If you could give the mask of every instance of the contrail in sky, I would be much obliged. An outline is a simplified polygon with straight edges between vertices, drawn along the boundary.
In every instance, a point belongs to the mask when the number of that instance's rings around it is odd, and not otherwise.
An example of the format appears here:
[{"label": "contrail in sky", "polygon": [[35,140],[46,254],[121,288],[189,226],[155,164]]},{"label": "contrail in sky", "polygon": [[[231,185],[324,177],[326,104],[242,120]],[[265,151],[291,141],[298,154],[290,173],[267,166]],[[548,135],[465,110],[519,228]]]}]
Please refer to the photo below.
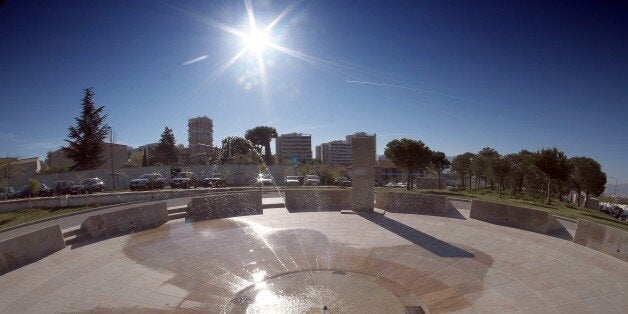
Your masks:
[{"label": "contrail in sky", "polygon": [[359,84],[372,85],[376,86],[396,88],[403,89],[420,92],[433,94],[457,100],[468,102],[472,102],[472,101],[461,98],[454,96],[433,91],[398,85],[389,84],[373,82],[365,81],[349,80],[345,80],[346,83]]},{"label": "contrail in sky", "polygon": [[208,56],[209,55],[204,55],[187,61],[182,64],[183,65],[187,65],[195,63],[203,60],[207,58]]}]

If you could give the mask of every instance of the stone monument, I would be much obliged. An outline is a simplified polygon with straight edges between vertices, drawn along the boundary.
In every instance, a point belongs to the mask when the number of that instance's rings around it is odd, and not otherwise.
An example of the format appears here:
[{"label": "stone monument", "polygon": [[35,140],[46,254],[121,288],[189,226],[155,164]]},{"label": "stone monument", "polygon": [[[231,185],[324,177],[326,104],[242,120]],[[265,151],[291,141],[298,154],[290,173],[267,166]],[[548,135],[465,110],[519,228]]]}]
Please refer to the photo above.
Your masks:
[{"label": "stone monument", "polygon": [[352,179],[353,203],[352,210],[355,212],[371,212],[374,208],[374,174],[376,149],[375,136],[368,135],[356,136],[352,138],[352,167],[351,171]]}]

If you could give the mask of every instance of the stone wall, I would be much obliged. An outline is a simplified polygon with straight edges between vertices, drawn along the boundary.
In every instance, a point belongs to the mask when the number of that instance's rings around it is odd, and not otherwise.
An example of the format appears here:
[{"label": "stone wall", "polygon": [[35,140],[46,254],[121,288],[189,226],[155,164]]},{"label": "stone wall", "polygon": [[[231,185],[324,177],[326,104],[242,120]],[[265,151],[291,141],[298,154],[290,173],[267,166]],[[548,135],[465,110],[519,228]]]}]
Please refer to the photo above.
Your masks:
[{"label": "stone wall", "polygon": [[240,216],[261,214],[263,213],[262,204],[262,196],[260,191],[248,191],[244,192],[237,192],[193,198],[189,201],[186,211],[188,217],[195,220],[228,218]]},{"label": "stone wall", "polygon": [[550,234],[564,228],[553,215],[547,212],[523,207],[509,205],[477,200],[473,200],[471,206],[470,217],[476,219],[492,223],[540,233],[545,234]]},{"label": "stone wall", "polygon": [[420,193],[394,192],[390,192],[378,191],[375,196],[376,207],[391,212],[421,214],[425,213],[436,214],[446,214],[449,210],[449,201],[446,196]]},{"label": "stone wall", "polygon": [[31,263],[66,247],[65,246],[63,236],[59,225],[54,225],[0,242],[0,275],[4,274],[10,271]]},{"label": "stone wall", "polygon": [[622,260],[628,262],[628,232],[585,220],[579,220],[574,237],[573,242],[590,248]]},{"label": "stone wall", "polygon": [[292,190],[285,190],[285,202],[286,208],[290,211],[330,211],[351,210],[353,205],[352,189],[333,190],[317,189],[294,189]]},{"label": "stone wall", "polygon": [[82,223],[81,228],[84,229],[91,238],[96,238],[109,237],[117,235],[130,233],[138,231],[157,227],[168,221],[167,204],[164,202],[148,205],[140,205],[135,207],[94,215],[89,217]]}]

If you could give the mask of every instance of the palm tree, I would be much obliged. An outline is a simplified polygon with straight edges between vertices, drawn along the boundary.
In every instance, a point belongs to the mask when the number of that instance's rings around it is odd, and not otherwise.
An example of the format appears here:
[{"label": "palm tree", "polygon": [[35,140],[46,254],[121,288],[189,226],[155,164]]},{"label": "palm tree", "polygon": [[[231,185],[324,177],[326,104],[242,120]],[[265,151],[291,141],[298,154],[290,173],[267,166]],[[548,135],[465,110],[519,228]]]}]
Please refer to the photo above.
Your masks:
[{"label": "palm tree", "polygon": [[265,153],[265,160],[266,164],[272,164],[272,154],[270,145],[271,139],[276,138],[278,135],[276,130],[274,127],[264,126],[258,126],[254,128],[246,131],[245,138],[250,141],[255,145],[263,146]]},{"label": "palm tree", "polygon": [[550,204],[551,183],[552,179],[559,180],[566,180],[569,176],[572,170],[572,167],[565,154],[555,147],[550,149],[548,148],[543,149],[538,152],[536,157],[535,164],[547,177],[547,204]]}]

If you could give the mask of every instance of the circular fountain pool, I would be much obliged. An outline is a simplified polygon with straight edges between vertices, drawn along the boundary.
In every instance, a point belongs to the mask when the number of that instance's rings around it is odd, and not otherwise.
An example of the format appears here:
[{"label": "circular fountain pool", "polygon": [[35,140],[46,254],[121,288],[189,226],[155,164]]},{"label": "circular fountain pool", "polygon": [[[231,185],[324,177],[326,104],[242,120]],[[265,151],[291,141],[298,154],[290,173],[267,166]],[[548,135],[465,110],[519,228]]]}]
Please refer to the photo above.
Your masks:
[{"label": "circular fountain pool", "polygon": [[376,282],[377,278],[360,273],[326,270],[315,270],[286,273],[259,281],[238,292],[226,306],[225,313],[319,313],[323,312],[332,313],[364,313],[368,312],[389,313],[406,313],[406,309],[398,297],[391,291]]}]

